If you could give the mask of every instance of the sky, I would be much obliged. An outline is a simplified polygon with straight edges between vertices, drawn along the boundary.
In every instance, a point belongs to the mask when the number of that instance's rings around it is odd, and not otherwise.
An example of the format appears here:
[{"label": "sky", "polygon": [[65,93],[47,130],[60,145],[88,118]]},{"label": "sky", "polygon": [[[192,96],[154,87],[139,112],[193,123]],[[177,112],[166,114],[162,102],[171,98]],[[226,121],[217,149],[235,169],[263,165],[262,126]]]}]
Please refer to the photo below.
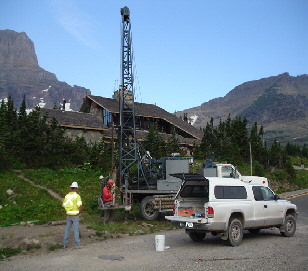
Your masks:
[{"label": "sky", "polygon": [[223,97],[235,87],[245,82],[278,75],[287,71],[292,77],[308,73],[308,1],[302,0],[125,0],[0,0],[0,30],[10,29],[19,32],[25,32],[33,42],[40,67],[56,75],[58,80],[90,89],[92,95],[110,98],[121,83],[121,18],[120,9],[127,6],[130,10],[132,33],[135,101],[145,103],[155,104],[171,113],[198,106],[214,98]]}]

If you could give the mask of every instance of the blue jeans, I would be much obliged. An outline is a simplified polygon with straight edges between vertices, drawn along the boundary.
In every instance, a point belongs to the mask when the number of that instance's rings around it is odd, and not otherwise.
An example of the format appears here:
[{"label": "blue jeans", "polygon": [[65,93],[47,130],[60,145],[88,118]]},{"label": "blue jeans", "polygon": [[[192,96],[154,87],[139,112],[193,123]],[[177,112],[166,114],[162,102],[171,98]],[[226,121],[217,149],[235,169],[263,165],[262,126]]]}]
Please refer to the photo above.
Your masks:
[{"label": "blue jeans", "polygon": [[66,220],[66,228],[65,228],[63,244],[65,246],[67,245],[70,232],[71,226],[74,225],[74,237],[76,246],[80,246],[79,229],[79,215],[67,215]]}]

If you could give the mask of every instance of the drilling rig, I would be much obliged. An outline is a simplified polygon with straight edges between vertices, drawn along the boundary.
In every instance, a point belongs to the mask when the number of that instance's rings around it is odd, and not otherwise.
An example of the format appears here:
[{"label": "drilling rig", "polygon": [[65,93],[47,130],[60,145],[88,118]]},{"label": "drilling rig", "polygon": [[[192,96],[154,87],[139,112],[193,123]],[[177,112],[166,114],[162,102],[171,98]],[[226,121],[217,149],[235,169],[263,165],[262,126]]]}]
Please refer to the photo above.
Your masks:
[{"label": "drilling rig", "polygon": [[[172,211],[175,194],[179,189],[182,181],[170,175],[174,173],[189,173],[189,166],[193,161],[193,157],[163,157],[157,160],[152,157],[149,152],[144,149],[141,143],[137,140],[136,135],[135,109],[134,102],[134,87],[131,28],[130,11],[126,6],[120,10],[122,21],[121,46],[121,84],[118,91],[120,121],[118,129],[119,149],[119,160],[117,172],[117,184],[120,188],[122,204],[114,208],[124,208],[128,212],[134,203],[140,203],[140,214],[146,220],[156,220],[161,212]],[[99,209],[107,209],[100,200],[99,202]]]}]

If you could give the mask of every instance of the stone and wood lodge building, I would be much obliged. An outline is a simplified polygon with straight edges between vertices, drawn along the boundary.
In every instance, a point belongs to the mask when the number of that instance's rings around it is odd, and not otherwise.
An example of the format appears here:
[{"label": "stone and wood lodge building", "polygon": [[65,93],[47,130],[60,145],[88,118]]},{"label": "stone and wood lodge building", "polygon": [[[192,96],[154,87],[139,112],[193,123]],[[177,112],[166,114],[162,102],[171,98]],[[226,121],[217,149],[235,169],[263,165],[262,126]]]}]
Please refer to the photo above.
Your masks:
[{"label": "stone and wood lodge building", "polygon": [[[40,108],[42,114],[48,113],[48,118],[55,118],[58,122],[60,126],[64,128],[66,136],[74,137],[75,136],[83,136],[87,142],[99,142],[103,137],[105,141],[111,142],[111,140],[117,138],[117,128],[119,124],[119,102],[117,99],[100,97],[100,96],[87,95],[84,99],[79,112],[67,111],[63,109],[50,109]],[[174,128],[180,145],[180,146],[188,152],[194,144],[199,144],[203,136],[203,132],[180,118],[155,105],[135,102],[134,105],[136,124],[136,135],[138,140],[141,141],[146,137],[151,122],[157,122],[159,129],[163,131],[162,135],[167,141],[168,135],[170,137]]]}]

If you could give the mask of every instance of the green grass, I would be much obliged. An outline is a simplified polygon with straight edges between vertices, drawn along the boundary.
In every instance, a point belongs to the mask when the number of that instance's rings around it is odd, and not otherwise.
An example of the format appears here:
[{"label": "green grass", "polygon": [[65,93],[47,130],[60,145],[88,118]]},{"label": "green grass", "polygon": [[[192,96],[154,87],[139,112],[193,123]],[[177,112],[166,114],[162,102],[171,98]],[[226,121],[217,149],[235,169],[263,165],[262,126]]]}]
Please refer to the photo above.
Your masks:
[{"label": "green grass", "polygon": [[[96,230],[98,234],[103,238],[112,236],[115,237],[123,234],[138,235],[156,232],[163,230],[168,230],[172,229],[171,223],[163,218],[157,221],[142,221],[139,214],[139,205],[134,205],[134,211],[129,215],[127,224],[123,224],[124,220],[124,209],[115,210],[114,220],[115,224],[103,224],[102,220],[99,216],[100,210],[97,209],[97,199],[100,194],[100,189],[99,172],[91,170],[73,169],[62,169],[58,170],[42,169],[38,170],[23,170],[25,177],[37,184],[41,185],[54,191],[63,197],[70,191],[70,186],[73,181],[77,181],[79,185],[79,193],[82,198],[84,210],[82,217],[89,228]],[[18,224],[22,221],[34,221],[41,224],[50,221],[65,220],[65,212],[59,200],[52,197],[49,193],[42,189],[35,187],[26,181],[18,177],[16,172],[0,172],[0,186],[1,204],[3,207],[0,211],[0,226],[6,226],[14,224]],[[7,188],[14,191],[14,195],[9,197],[6,193]],[[15,200],[16,205],[12,204]]]},{"label": "green grass", "polygon": [[292,156],[290,156],[291,162],[293,165],[297,166],[301,166],[301,163],[303,160],[305,167],[308,167],[308,159],[304,157]]},{"label": "green grass", "polygon": [[0,260],[2,260],[9,257],[16,255],[17,255],[23,250],[20,248],[15,248],[8,247],[4,248],[0,248]]},{"label": "green grass", "polygon": [[[37,223],[42,223],[54,220],[64,219],[65,215],[63,212],[60,201],[54,198],[46,191],[38,188],[18,177],[15,172],[0,172],[0,204],[2,207],[0,210],[0,226],[7,226],[15,223],[18,224],[22,221],[34,221]],[[5,192],[9,189],[15,193],[10,196]]]},{"label": "green grass", "polygon": [[[308,187],[308,170],[302,169],[300,169],[295,172],[297,172],[297,176],[295,180],[294,179],[294,183],[298,186],[299,189],[304,189]],[[308,164],[305,165],[308,166]]]},{"label": "green grass", "polygon": [[56,251],[54,250],[62,248],[64,247],[60,244],[51,244],[46,248],[50,251]]},{"label": "green grass", "polygon": [[97,212],[97,199],[100,194],[100,184],[99,177],[101,173],[94,170],[88,169],[87,170],[81,169],[62,169],[58,170],[44,169],[39,169],[37,170],[25,170],[24,173],[25,176],[36,183],[46,187],[52,190],[64,198],[66,194],[70,191],[70,187],[71,183],[76,181],[79,186],[78,192],[81,196],[83,203],[83,209],[87,212],[92,214]]},{"label": "green grass", "polygon": [[9,238],[13,238],[14,234],[2,234],[1,233],[0,240],[4,240]]}]

